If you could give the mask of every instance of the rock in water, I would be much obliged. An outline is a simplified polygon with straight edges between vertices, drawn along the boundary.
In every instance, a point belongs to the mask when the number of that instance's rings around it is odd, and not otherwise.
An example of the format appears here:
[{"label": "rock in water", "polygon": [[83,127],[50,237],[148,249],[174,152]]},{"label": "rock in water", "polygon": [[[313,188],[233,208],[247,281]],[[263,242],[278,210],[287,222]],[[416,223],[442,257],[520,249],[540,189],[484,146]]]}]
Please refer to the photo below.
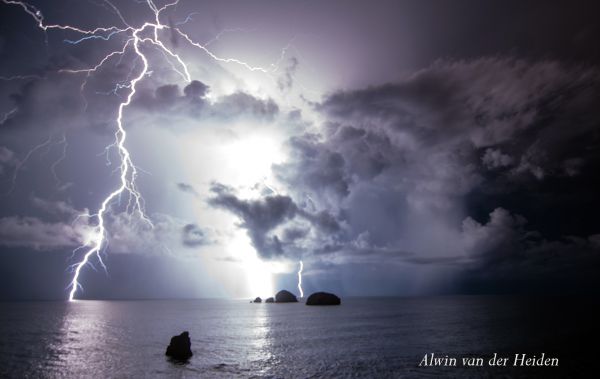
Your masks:
[{"label": "rock in water", "polygon": [[317,292],[312,294],[308,297],[306,301],[306,305],[341,305],[341,299],[334,294],[329,293],[325,292]]},{"label": "rock in water", "polygon": [[165,354],[170,357],[176,360],[184,361],[190,358],[193,354],[191,350],[191,343],[188,332],[186,330],[178,336],[173,336],[167,349]]},{"label": "rock in water", "polygon": [[265,303],[274,303],[274,298],[272,297],[270,297],[266,299]]},{"label": "rock in water", "polygon": [[255,303],[262,303],[262,299],[260,297],[256,297],[253,301]]},{"label": "rock in water", "polygon": [[298,301],[295,295],[294,295],[290,292],[286,290],[281,290],[276,294],[275,298],[275,302],[278,303],[298,302]]}]

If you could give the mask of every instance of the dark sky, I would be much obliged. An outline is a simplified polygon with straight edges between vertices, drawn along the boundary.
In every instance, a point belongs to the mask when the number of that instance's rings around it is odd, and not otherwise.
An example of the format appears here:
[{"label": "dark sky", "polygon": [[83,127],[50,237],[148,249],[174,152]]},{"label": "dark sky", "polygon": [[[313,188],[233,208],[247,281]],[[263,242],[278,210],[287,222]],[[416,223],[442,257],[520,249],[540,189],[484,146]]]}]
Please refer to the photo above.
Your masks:
[{"label": "dark sky", "polygon": [[95,255],[82,270],[78,298],[233,297],[267,295],[283,287],[296,291],[298,262],[304,261],[303,291],[329,290],[344,295],[408,295],[452,293],[597,293],[600,246],[600,179],[600,48],[599,7],[596,1],[182,1],[173,5],[163,2],[93,0],[21,3],[1,0],[0,9],[0,299],[64,299],[76,265],[97,238],[98,212],[103,200],[120,186],[120,157],[114,143],[120,107],[135,90],[122,114],[122,124],[127,133],[126,147],[138,172],[135,182],[152,227],[136,211],[135,197],[125,191],[110,202],[104,219],[107,231],[102,253],[106,272]]}]

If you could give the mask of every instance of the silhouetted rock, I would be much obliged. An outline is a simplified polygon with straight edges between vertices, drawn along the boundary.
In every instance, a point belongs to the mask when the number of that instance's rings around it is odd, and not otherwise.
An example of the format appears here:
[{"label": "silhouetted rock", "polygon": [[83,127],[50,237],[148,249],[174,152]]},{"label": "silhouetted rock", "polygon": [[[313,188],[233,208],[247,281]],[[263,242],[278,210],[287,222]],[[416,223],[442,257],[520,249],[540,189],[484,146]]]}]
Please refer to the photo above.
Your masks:
[{"label": "silhouetted rock", "polygon": [[178,336],[173,336],[167,349],[165,354],[170,357],[176,360],[184,361],[190,358],[193,354],[191,350],[191,343],[188,332],[186,330]]},{"label": "silhouetted rock", "polygon": [[265,302],[268,303],[274,303],[274,301],[275,301],[273,297],[268,297],[270,298],[267,298]]},{"label": "silhouetted rock", "polygon": [[341,299],[334,294],[329,293],[325,292],[317,292],[312,294],[308,297],[306,301],[306,305],[341,305]]},{"label": "silhouetted rock", "polygon": [[253,301],[255,303],[262,303],[262,299],[260,297],[256,297]]},{"label": "silhouetted rock", "polygon": [[275,302],[277,303],[281,303],[296,302],[298,301],[295,295],[294,295],[290,292],[286,290],[281,290],[276,294],[275,298]]}]

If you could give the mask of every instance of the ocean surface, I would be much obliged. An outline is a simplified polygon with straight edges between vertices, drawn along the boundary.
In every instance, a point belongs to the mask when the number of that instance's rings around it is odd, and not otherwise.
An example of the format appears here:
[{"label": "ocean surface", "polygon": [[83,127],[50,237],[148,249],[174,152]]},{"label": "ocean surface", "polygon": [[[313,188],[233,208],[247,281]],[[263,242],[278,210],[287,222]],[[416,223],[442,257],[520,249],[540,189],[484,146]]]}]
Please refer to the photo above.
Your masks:
[{"label": "ocean surface", "polygon": [[[540,298],[489,296],[460,296],[456,297],[389,298],[344,298],[341,306],[311,307],[302,303],[282,304],[252,304],[247,300],[185,300],[129,301],[27,302],[0,303],[0,378],[7,378],[297,378],[403,378],[426,377],[588,377],[594,367],[598,333],[596,299],[576,298]],[[515,353],[558,358],[560,367],[465,367],[418,367],[424,355],[433,353],[440,357],[484,357],[486,362],[494,354],[509,357],[509,366]],[[172,362],[163,355],[171,337],[186,330],[190,332],[194,356],[185,364]]]}]

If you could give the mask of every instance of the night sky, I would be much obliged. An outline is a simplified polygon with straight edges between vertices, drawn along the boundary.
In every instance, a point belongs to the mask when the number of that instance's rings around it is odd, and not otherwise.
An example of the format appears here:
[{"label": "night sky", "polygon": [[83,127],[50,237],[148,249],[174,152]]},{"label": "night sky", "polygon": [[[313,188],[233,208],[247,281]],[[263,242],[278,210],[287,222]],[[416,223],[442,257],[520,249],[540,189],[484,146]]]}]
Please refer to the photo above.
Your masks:
[{"label": "night sky", "polygon": [[[299,260],[304,261],[303,284],[305,293],[326,289],[344,296],[381,295],[568,293],[598,293],[600,260],[600,48],[600,7],[596,1],[184,1],[168,6],[164,1],[32,1],[30,7],[6,0],[0,2],[0,299],[67,299],[73,269],[95,234],[101,202],[120,185],[120,157],[114,144],[119,106],[135,90],[121,120],[128,136],[125,144],[138,171],[136,182],[152,227],[131,206],[131,197],[125,192],[110,203],[106,217],[107,237],[102,254],[107,272],[95,256],[82,270],[79,298],[165,298],[269,296],[282,287],[296,291]],[[156,36],[151,26],[139,32],[139,53],[135,52],[132,31],[156,22],[154,9],[163,7]],[[88,34],[47,25],[68,25],[84,30],[115,27]],[[149,68],[133,88],[131,80],[142,73],[145,57]]]}]

